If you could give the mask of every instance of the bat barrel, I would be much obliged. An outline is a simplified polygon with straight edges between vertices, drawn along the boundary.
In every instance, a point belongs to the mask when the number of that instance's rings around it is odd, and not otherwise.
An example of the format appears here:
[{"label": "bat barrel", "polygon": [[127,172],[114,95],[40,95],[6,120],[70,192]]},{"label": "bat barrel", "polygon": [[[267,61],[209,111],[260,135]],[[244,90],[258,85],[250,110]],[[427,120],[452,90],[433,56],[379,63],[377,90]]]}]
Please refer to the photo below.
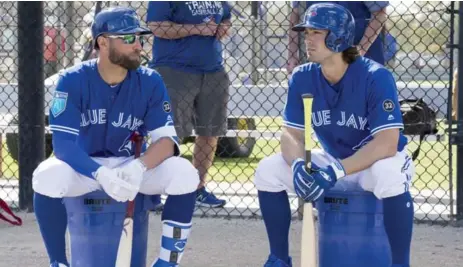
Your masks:
[{"label": "bat barrel", "polygon": [[[66,208],[68,217],[68,227],[70,236],[71,266],[76,267],[87,267],[91,266],[108,267],[114,267],[121,233],[126,212],[127,203],[122,203],[112,200],[107,194],[102,191],[95,191],[79,197],[74,197],[64,198],[64,204]],[[148,196],[139,194],[135,200],[133,240],[132,257],[132,263],[131,267],[146,267],[147,245],[149,216],[148,215],[148,209],[153,208],[148,205]]]},{"label": "bat barrel", "polygon": [[319,200],[316,204],[319,216],[318,226],[319,236],[319,253],[320,267],[335,267],[344,266],[367,267],[387,267],[391,266],[391,254],[388,239],[383,224],[383,216],[382,201],[377,199],[372,193],[361,191],[332,191],[326,193],[323,199]]}]

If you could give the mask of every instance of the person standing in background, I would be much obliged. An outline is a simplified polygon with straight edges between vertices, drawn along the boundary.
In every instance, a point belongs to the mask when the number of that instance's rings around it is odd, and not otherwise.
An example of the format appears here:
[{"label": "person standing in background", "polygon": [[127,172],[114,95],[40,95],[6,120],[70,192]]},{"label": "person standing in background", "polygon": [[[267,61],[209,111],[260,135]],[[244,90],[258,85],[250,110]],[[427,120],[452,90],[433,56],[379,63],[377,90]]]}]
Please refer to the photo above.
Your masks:
[{"label": "person standing in background", "polygon": [[[45,27],[44,32],[44,77],[47,78],[57,73],[59,69],[58,50],[61,49],[61,52],[64,53],[65,47],[65,39],[63,35],[60,36],[59,30],[51,26],[49,27]],[[59,40],[61,44],[61,47],[58,46]]]},{"label": "person standing in background", "polygon": [[231,25],[230,20],[231,16],[230,7],[226,1],[183,1],[179,2],[169,1],[150,1],[148,7],[147,22],[155,37],[153,43],[151,67],[160,73],[165,83],[172,102],[172,107],[177,134],[181,139],[190,136],[194,128],[196,136],[193,154],[193,165],[198,169],[201,181],[197,191],[196,205],[206,207],[222,207],[226,204],[225,200],[219,199],[205,188],[207,173],[213,162],[218,141],[218,137],[225,134],[227,130],[227,105],[229,98],[229,88],[230,82],[228,74],[224,70],[222,54],[223,50],[221,40],[228,35]]}]

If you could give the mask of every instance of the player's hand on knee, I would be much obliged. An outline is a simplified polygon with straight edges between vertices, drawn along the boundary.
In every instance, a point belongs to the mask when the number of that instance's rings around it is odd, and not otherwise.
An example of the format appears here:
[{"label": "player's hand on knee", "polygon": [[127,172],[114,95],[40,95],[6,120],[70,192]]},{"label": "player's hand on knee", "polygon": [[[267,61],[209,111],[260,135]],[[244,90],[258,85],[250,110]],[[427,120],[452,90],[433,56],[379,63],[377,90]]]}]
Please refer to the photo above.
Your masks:
[{"label": "player's hand on knee", "polygon": [[99,182],[103,189],[110,197],[119,202],[125,202],[129,200],[133,200],[138,192],[139,187],[135,187],[131,184],[123,179],[123,174],[120,170],[107,168],[109,167],[102,166],[96,171],[95,175],[95,179]]},{"label": "player's hand on knee", "polygon": [[311,173],[316,183],[321,187],[326,190],[330,189],[331,188],[336,184],[337,180],[345,176],[345,172],[343,167],[342,166],[339,161],[336,161],[326,167],[322,168],[313,163],[312,164],[311,168],[312,172]]},{"label": "player's hand on knee", "polygon": [[122,172],[123,178],[123,179],[135,187],[140,188],[143,178],[144,173],[147,169],[143,163],[138,159],[134,159],[136,160],[133,160],[129,163],[118,169]]},{"label": "player's hand on knee", "polygon": [[291,167],[293,172],[293,182],[296,194],[306,202],[315,201],[324,193],[324,188],[323,188],[317,184],[314,178],[308,171],[305,166],[305,163],[303,159],[296,159],[293,163]]}]

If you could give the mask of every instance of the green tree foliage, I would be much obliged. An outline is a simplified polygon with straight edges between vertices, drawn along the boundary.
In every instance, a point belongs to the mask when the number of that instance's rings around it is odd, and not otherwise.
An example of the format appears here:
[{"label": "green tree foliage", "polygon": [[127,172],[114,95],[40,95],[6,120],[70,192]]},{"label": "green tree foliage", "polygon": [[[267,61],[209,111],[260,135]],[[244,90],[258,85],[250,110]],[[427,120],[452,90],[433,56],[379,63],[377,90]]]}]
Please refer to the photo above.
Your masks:
[{"label": "green tree foliage", "polygon": [[449,41],[450,31],[450,14],[446,12],[450,6],[450,2],[446,1],[442,2],[433,2],[424,1],[420,2],[414,2],[405,6],[404,2],[391,6],[389,10],[389,20],[387,26],[390,31],[397,39],[401,51],[406,53],[415,52],[422,53],[439,54],[444,52],[445,46]]}]

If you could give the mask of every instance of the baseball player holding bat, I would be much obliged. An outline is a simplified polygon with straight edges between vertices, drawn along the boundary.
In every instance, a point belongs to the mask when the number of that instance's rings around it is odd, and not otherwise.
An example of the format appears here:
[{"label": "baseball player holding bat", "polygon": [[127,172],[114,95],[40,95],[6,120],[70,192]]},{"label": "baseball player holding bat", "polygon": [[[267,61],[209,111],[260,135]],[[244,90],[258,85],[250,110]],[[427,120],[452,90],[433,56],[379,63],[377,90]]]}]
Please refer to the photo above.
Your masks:
[{"label": "baseball player holding bat", "polygon": [[[409,267],[414,210],[409,188],[414,171],[414,165],[406,150],[407,139],[401,132],[403,124],[398,101],[397,90],[393,76],[384,66],[360,56],[357,49],[353,47],[354,31],[354,19],[350,12],[340,5],[326,3],[312,5],[307,11],[303,22],[292,29],[296,31],[304,31],[308,57],[311,63],[302,65],[295,69],[290,78],[288,94],[283,116],[284,124],[281,140],[281,152],[263,159],[256,168],[255,179],[262,215],[266,228],[270,245],[270,255],[264,266],[269,267],[292,266],[288,245],[291,213],[287,192],[294,193],[306,201],[315,201],[321,197],[326,190],[344,183],[356,184],[364,190],[373,192],[376,197],[383,200],[384,210],[384,224],[392,252],[392,267]],[[304,161],[304,112],[302,94],[313,94],[312,126],[322,149],[312,151],[312,163],[311,172],[306,169]]]},{"label": "baseball player holding bat", "polygon": [[[148,29],[140,26],[140,22],[134,10],[122,7],[105,9],[98,13],[92,26],[92,34],[95,49],[99,50],[99,58],[84,62],[62,72],[54,96],[50,111],[50,128],[53,132],[54,157],[48,159],[41,163],[34,172],[33,181],[35,213],[50,260],[50,266],[57,267],[69,266],[65,252],[65,235],[67,220],[62,198],[78,196],[97,190],[103,190],[116,201],[124,202],[133,200],[139,192],[147,195],[162,194],[168,195],[162,217],[162,240],[159,258],[152,265],[158,267],[177,266],[181,258],[190,231],[199,177],[197,171],[190,162],[178,156],[179,147],[172,117],[170,102],[162,79],[156,71],[140,66],[140,55],[146,35],[152,32]],[[151,142],[139,159],[134,159],[134,149],[130,140],[134,131],[150,137]]]}]

